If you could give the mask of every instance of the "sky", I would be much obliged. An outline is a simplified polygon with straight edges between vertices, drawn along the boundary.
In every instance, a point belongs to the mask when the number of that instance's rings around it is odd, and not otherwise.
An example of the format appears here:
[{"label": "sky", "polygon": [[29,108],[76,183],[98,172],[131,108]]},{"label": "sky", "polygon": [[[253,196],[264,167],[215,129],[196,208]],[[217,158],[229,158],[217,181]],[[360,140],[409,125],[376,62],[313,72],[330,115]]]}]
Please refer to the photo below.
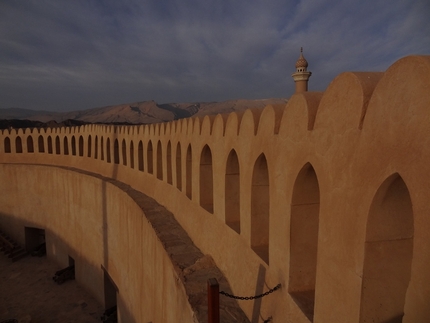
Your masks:
[{"label": "sky", "polygon": [[237,99],[289,98],[294,93],[294,82],[291,77],[302,46],[312,74],[309,83],[309,91],[323,91],[338,74],[347,71],[384,71],[399,58],[413,54],[430,55],[430,0],[347,0],[341,1],[301,0],[87,0],[0,0],[0,109],[13,107],[27,109],[53,111],[73,111],[132,102],[154,100],[158,103],[223,101]]}]

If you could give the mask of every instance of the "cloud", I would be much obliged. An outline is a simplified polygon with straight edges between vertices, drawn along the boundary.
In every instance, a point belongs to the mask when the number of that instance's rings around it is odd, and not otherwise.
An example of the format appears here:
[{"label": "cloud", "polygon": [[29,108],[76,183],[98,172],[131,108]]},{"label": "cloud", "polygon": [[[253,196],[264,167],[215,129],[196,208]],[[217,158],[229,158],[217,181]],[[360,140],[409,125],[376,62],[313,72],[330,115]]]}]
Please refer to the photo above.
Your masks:
[{"label": "cloud", "polygon": [[10,0],[0,2],[0,108],[16,107],[55,110],[75,110],[113,104],[154,99],[158,102],[215,101],[238,98],[289,97],[293,92],[294,86],[291,76],[302,45],[312,73],[310,90],[324,90],[336,75],[347,70],[384,70],[400,57],[413,53],[428,54],[430,50],[430,23],[428,17],[430,6],[426,0],[408,1],[404,0],[382,1],[329,1],[311,0],[289,1],[260,0],[214,1],[178,0],[156,1],[50,1],[46,0],[19,2]]}]

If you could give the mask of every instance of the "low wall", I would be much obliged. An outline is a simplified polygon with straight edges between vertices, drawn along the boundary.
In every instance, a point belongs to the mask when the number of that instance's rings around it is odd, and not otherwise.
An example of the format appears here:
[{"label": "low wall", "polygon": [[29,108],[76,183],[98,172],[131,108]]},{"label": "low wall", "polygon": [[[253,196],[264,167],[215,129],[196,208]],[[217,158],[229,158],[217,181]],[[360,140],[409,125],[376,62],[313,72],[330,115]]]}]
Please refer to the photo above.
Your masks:
[{"label": "low wall", "polygon": [[45,229],[49,256],[63,266],[68,266],[68,255],[75,259],[76,273],[76,280],[88,289],[103,305],[105,298],[102,266],[107,270],[118,289],[117,298],[119,310],[120,322],[192,322],[196,319],[188,301],[188,297],[176,270],[152,226],[141,209],[128,194],[114,185],[99,178],[55,167],[16,165],[0,165],[0,185],[1,225],[7,227],[8,231],[24,245],[24,226]]}]

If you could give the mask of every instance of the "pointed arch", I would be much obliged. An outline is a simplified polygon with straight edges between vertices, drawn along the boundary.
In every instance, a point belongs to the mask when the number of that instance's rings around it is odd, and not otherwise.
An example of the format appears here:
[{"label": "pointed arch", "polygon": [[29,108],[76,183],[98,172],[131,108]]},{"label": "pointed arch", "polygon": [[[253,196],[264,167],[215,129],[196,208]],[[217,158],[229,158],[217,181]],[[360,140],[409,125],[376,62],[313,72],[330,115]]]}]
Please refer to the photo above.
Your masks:
[{"label": "pointed arch", "polygon": [[167,158],[167,182],[168,184],[172,184],[172,164],[171,147],[171,142],[169,141],[168,140],[166,156]]},{"label": "pointed arch", "polygon": [[79,139],[78,143],[79,145],[79,156],[84,156],[84,143],[83,136],[80,136]]},{"label": "pointed arch", "polygon": [[365,253],[363,271],[360,317],[360,322],[380,322],[401,323],[404,313],[404,307],[407,290],[411,276],[411,269],[413,250],[414,225],[412,203],[408,188],[400,175],[396,173],[387,178],[379,188],[374,197],[369,212],[366,231]]},{"label": "pointed arch", "polygon": [[212,158],[212,154],[210,149],[208,145],[205,145],[202,150],[200,158],[200,205],[209,212],[212,213],[214,212],[213,207],[213,177]]},{"label": "pointed arch", "polygon": [[98,137],[96,134],[95,138],[94,151],[94,158],[97,159],[98,159]]},{"label": "pointed arch", "polygon": [[104,139],[102,135],[100,141],[101,156],[101,160],[104,160]]},{"label": "pointed arch", "polygon": [[239,162],[238,157],[236,152],[233,148],[229,154],[227,160],[225,176],[225,220],[227,225],[235,231],[240,234],[240,179]]},{"label": "pointed arch", "polygon": [[153,152],[152,141],[150,141],[148,142],[147,151],[147,165],[148,173],[153,174]]},{"label": "pointed arch", "polygon": [[144,171],[144,153],[143,155],[144,150],[142,141],[139,141],[138,148],[138,168],[140,171]]},{"label": "pointed arch", "polygon": [[53,154],[53,145],[51,136],[48,136],[47,142],[48,144],[48,154]]},{"label": "pointed arch", "polygon": [[34,153],[34,149],[33,140],[32,136],[28,136],[27,139],[27,152],[30,153]]},{"label": "pointed arch", "polygon": [[261,154],[257,159],[254,165],[252,178],[251,199],[251,247],[258,256],[269,265],[269,216],[270,212],[269,193],[269,176],[267,162],[265,155]]},{"label": "pointed arch", "polygon": [[130,141],[130,157],[129,155],[130,161],[130,166],[133,170],[134,168],[134,145],[133,141]]},{"label": "pointed arch", "polygon": [[88,143],[87,157],[91,157],[92,155],[92,138],[90,134],[87,139]]},{"label": "pointed arch", "polygon": [[124,138],[122,141],[122,157],[123,165],[126,166],[127,164],[127,151],[126,142]]},{"label": "pointed arch", "polygon": [[56,154],[60,154],[61,150],[60,145],[60,140],[59,136],[56,136],[55,143],[55,150]]},{"label": "pointed arch", "polygon": [[[65,137],[64,135],[63,141],[64,149],[63,153],[64,155],[68,155],[69,153],[69,140],[66,135]],[[75,142],[75,138],[73,135],[72,140],[72,152],[74,152],[76,155],[76,151],[73,151],[73,150],[74,145],[73,145]]]},{"label": "pointed arch", "polygon": [[11,142],[9,137],[5,137],[4,142],[4,147],[5,153],[11,153]]},{"label": "pointed arch", "polygon": [[39,135],[38,140],[38,149],[39,153],[43,153],[45,152],[44,139],[42,135]]},{"label": "pointed arch", "polygon": [[22,142],[21,137],[17,136],[15,141],[15,145],[16,153],[22,153],[23,151],[22,146]]},{"label": "pointed arch", "polygon": [[176,154],[176,183],[177,187],[181,192],[182,190],[182,165],[181,146],[179,142],[177,143]]},{"label": "pointed arch", "polygon": [[302,168],[298,174],[294,184],[291,205],[290,232],[290,255],[289,284],[288,291],[307,317],[313,322],[317,264],[318,238],[319,224],[320,194],[319,185],[316,173],[312,165],[308,162]]},{"label": "pointed arch", "polygon": [[186,196],[190,199],[192,199],[192,151],[191,144],[188,145],[186,156]]},{"label": "pointed arch", "polygon": [[119,164],[119,144],[118,139],[115,139],[114,144],[114,162],[115,164]]},{"label": "pointed arch", "polygon": [[163,180],[163,166],[162,157],[163,159],[162,152],[162,146],[161,141],[158,141],[157,146],[157,156],[156,160],[157,168],[157,178],[161,180]]},{"label": "pointed arch", "polygon": [[111,151],[110,138],[108,137],[106,141],[106,157],[107,163],[111,163]]}]

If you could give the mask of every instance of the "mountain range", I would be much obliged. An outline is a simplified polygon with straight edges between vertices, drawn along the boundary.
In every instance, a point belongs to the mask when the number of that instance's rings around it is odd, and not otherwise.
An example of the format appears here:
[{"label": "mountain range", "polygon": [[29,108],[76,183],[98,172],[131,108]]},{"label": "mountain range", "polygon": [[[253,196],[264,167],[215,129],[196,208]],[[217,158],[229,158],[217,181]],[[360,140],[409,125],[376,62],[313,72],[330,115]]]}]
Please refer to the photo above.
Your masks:
[{"label": "mountain range", "polygon": [[75,111],[65,112],[40,111],[34,110],[15,108],[0,109],[0,120],[25,120],[34,121],[51,124],[60,123],[74,125],[89,123],[144,124],[166,122],[194,116],[199,116],[221,114],[256,108],[262,108],[267,105],[286,105],[287,99],[279,99],[244,100],[244,99],[219,102],[205,102],[175,103],[159,104],[154,101],[147,101],[130,103]]}]

